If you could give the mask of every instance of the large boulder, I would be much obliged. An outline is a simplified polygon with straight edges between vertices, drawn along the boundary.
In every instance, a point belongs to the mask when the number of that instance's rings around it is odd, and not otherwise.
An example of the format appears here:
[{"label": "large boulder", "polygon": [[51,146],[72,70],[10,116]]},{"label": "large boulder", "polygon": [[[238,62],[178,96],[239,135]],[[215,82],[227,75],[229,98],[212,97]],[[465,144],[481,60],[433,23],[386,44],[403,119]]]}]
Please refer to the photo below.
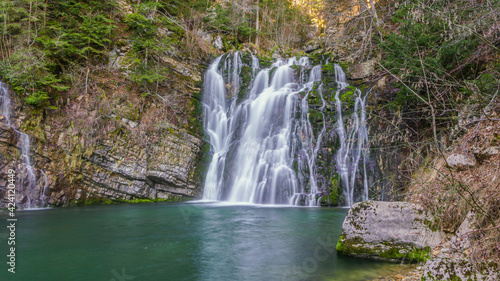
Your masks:
[{"label": "large boulder", "polygon": [[404,260],[417,262],[427,260],[430,250],[440,244],[444,236],[441,232],[431,230],[428,225],[432,223],[431,219],[426,216],[422,208],[417,205],[405,202],[388,202],[367,201],[353,204],[345,219],[342,227],[343,231],[336,248],[338,253],[353,256],[394,261]]}]

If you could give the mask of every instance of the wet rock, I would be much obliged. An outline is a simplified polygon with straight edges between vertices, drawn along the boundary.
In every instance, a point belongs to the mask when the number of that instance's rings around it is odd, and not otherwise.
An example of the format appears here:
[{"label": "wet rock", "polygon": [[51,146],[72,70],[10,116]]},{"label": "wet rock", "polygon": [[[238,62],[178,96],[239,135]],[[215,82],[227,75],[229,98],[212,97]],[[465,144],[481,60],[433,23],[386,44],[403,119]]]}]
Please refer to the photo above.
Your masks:
[{"label": "wet rock", "polygon": [[447,163],[449,167],[460,171],[465,170],[469,168],[474,167],[476,164],[475,160],[463,154],[454,153],[447,157]]},{"label": "wet rock", "polygon": [[425,223],[431,221],[424,213],[421,207],[410,203],[402,202],[388,202],[364,201],[353,205],[349,211],[344,221],[342,228],[342,235],[337,245],[337,251],[342,254],[377,259],[392,260],[425,261],[429,256],[430,249],[436,247],[440,243],[444,236],[441,232],[431,230]]}]

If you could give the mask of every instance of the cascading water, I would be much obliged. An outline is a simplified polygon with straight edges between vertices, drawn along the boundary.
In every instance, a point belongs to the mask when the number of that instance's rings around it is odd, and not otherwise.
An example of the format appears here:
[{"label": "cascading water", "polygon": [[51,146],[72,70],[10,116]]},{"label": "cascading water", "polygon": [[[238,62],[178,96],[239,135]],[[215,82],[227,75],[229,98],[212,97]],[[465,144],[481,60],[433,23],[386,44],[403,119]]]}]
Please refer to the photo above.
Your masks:
[{"label": "cascading water", "polygon": [[[27,178],[21,178],[21,186],[25,186],[26,190],[28,190],[28,194],[31,191],[36,190],[36,178],[35,171],[31,163],[30,154],[30,141],[28,135],[20,131],[16,131],[20,136],[21,149],[21,153],[22,163],[24,163],[27,173]],[[32,202],[35,198],[28,197],[28,208],[32,208]]]},{"label": "cascading water", "polygon": [[[321,79],[321,66],[312,67],[308,82],[304,83],[302,77],[298,83],[294,83],[294,72],[291,66],[296,65],[301,67],[301,78],[303,73],[302,69],[310,69],[308,58],[302,58],[298,61],[294,58],[284,61],[280,59],[273,63],[270,68],[259,70],[258,58],[252,57],[252,74],[257,72],[247,98],[239,104],[236,103],[239,86],[239,75],[242,66],[240,53],[236,52],[233,56],[219,57],[213,62],[205,76],[204,98],[205,130],[210,139],[213,157],[208,169],[203,198],[207,200],[222,200],[236,202],[279,204],[299,204],[301,199],[308,205],[313,206],[317,204],[316,196],[319,191],[315,181],[315,159],[325,127],[315,141],[308,118],[309,107],[307,102],[308,94]],[[292,165],[297,161],[308,169],[308,180],[298,179],[297,174]],[[309,181],[310,188],[301,185]],[[224,79],[223,75],[227,76],[227,90]],[[300,120],[295,119],[296,114],[300,113]],[[296,134],[303,134],[299,141]],[[297,153],[302,156],[297,159]]]},{"label": "cascading water", "polygon": [[9,126],[11,126],[10,115],[11,117],[10,110],[11,102],[9,92],[8,85],[0,81],[0,93],[1,113],[6,119]]},{"label": "cascading water", "polygon": [[[318,206],[320,196],[324,193],[317,180],[317,160],[324,136],[327,130],[325,118],[326,103],[323,94],[322,65],[311,66],[307,57],[276,60],[269,68],[261,69],[257,58],[253,54],[250,66],[253,79],[248,89],[240,89],[240,76],[243,65],[240,52],[230,55],[219,56],[211,65],[205,76],[203,108],[204,108],[204,126],[210,142],[213,155],[207,174],[203,199],[264,204],[276,204]],[[349,85],[341,68],[337,64],[335,79],[338,85],[335,97],[337,116],[336,126],[340,147],[336,155],[336,166],[344,190],[345,204],[350,205],[356,200],[367,200],[368,186],[366,176],[366,162],[368,151],[368,140],[366,127],[365,102],[360,91],[356,90],[356,103],[347,132],[343,121],[342,106],[339,94]],[[320,128],[313,129],[310,118],[309,98],[317,99],[320,103],[315,108],[321,119]],[[360,162],[363,168],[363,196],[356,196],[354,185]]]},{"label": "cascading water", "polygon": [[[295,194],[292,199],[293,205],[298,205],[301,199],[304,199],[304,205],[311,206],[316,206],[317,202],[316,195],[320,193],[316,178],[316,160],[321,144],[322,138],[326,130],[324,113],[323,111],[326,105],[322,94],[322,82],[317,87],[317,91],[322,102],[322,106],[318,109],[322,117],[322,128],[315,140],[313,130],[309,117],[309,107],[308,98],[312,91],[308,91],[300,103],[300,111],[301,109],[300,119],[297,125],[297,133],[294,141],[299,143],[293,147],[300,147],[298,154],[299,161],[297,161],[299,174],[298,175],[300,186],[309,186],[310,190],[308,194],[303,193]],[[315,82],[321,82],[321,66],[317,65],[312,68],[309,76],[309,80],[306,84],[307,89],[313,89]],[[306,65],[310,64],[307,59],[301,62]],[[304,169],[309,172],[305,174],[299,173],[304,170]]]},{"label": "cascading water", "polygon": [[[37,192],[37,186],[36,169],[31,165],[30,150],[30,140],[28,135],[14,128],[11,122],[11,102],[8,85],[0,81],[0,90],[1,114],[6,118],[7,124],[18,134],[18,143],[21,150],[21,161],[26,170],[26,177],[22,177],[19,173],[20,178],[19,181],[24,189],[23,193],[27,194],[28,199],[26,205],[27,209],[37,206],[44,206],[45,202],[45,189],[47,181],[45,174],[42,172],[45,177],[45,183],[43,189]],[[40,195],[41,191],[43,195]]]},{"label": "cascading water", "polygon": [[255,75],[255,72],[258,70],[259,66],[259,61],[258,57],[252,54],[252,74]]},{"label": "cascading water", "polygon": [[[335,68],[335,79],[338,84],[338,89],[335,94],[336,109],[337,115],[337,122],[336,126],[340,147],[337,152],[336,159],[337,170],[342,182],[344,196],[346,205],[351,206],[354,202],[368,200],[368,184],[366,167],[369,150],[369,144],[366,123],[366,117],[365,104],[366,96],[362,98],[362,92],[358,89],[354,89],[355,101],[354,110],[351,115],[350,124],[350,129],[346,126],[342,114],[342,103],[340,98],[340,94],[342,90],[349,86],[345,74],[340,66],[336,63]],[[360,162],[363,169],[362,174],[362,178],[363,189],[359,194],[355,194],[356,188],[356,177],[359,172],[359,168]]]}]

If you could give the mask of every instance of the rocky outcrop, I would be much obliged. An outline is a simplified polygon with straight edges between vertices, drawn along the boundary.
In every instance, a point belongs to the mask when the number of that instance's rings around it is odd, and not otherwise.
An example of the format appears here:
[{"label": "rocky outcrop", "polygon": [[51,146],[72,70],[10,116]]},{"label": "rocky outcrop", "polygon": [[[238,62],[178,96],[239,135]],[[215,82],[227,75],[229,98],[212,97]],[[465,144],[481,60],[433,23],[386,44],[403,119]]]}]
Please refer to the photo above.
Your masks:
[{"label": "rocky outcrop", "polygon": [[363,79],[373,75],[375,71],[375,67],[380,60],[375,58],[352,66],[348,70],[351,76],[351,79]]},{"label": "rocky outcrop", "polygon": [[441,241],[444,235],[440,232],[431,230],[428,226],[430,222],[425,215],[422,209],[418,206],[410,203],[402,202],[388,202],[364,201],[353,205],[349,211],[342,226],[342,234],[338,242],[336,249],[341,254],[361,257],[394,261],[398,260],[413,261],[425,261],[429,255],[430,249],[438,245]]},{"label": "rocky outcrop", "polygon": [[[125,79],[128,74],[127,70],[121,71],[120,61],[130,49],[130,45],[126,40],[116,45],[115,57],[110,56],[110,72],[104,73],[102,77],[92,76],[95,87],[82,92],[75,86],[70,97],[54,102],[60,107],[56,110],[30,111],[23,104],[20,97],[9,91],[2,93],[13,100],[10,105],[10,124],[5,117],[0,119],[0,208],[8,206],[5,183],[9,169],[14,170],[17,177],[16,190],[16,203],[19,208],[97,204],[117,202],[174,201],[195,198],[201,194],[203,156],[202,149],[199,94],[201,83],[201,65],[182,62],[166,57],[163,62],[171,71],[168,85],[163,84],[153,98],[147,98],[136,85]],[[29,166],[25,163],[29,157]]]},{"label": "rocky outcrop", "polygon": [[182,196],[192,197],[196,195],[196,183],[192,176],[196,166],[201,144],[200,140],[186,133],[181,135],[173,133],[167,135],[160,141],[145,148],[136,146],[128,147],[120,147],[110,140],[99,144],[96,150],[87,158],[81,170],[84,177],[82,181],[91,188],[91,194],[102,194],[113,200],[120,199],[129,200],[135,198],[141,198],[153,200],[159,200]]},{"label": "rocky outcrop", "polygon": [[422,280],[480,280],[491,281],[496,280],[500,277],[495,264],[488,265],[484,264],[479,268],[473,263],[470,257],[472,244],[471,235],[473,233],[476,217],[473,212],[469,212],[465,219],[456,232],[449,241],[440,245],[432,250],[432,258],[428,260],[423,268]]},{"label": "rocky outcrop", "polygon": [[497,270],[487,268],[480,272],[478,272],[472,263],[469,258],[434,258],[426,262],[423,275],[421,280],[461,280],[465,281],[470,280],[484,280],[491,281],[498,280],[499,276]]},{"label": "rocky outcrop", "polygon": [[[431,230],[427,225],[432,223],[419,206],[414,204],[403,202],[387,202],[365,201],[353,205],[349,211],[344,222],[342,235],[337,244],[337,253],[359,257],[396,261],[400,260],[420,262],[426,263],[416,271],[415,275],[421,276],[421,280],[496,280],[500,277],[495,264],[483,265],[480,269],[470,260],[471,244],[470,235],[474,228],[475,215],[470,212],[455,234],[449,241],[445,242],[445,237],[443,233]],[[414,280],[411,278],[403,278],[403,280]]]},{"label": "rocky outcrop", "polygon": [[[135,145],[123,138],[105,138],[99,140],[91,153],[81,155],[72,153],[67,141],[71,137],[63,133],[47,134],[47,138],[59,140],[55,144],[45,143],[35,140],[31,148],[32,161],[36,164],[36,186],[28,187],[27,183],[19,180],[17,188],[18,206],[26,208],[46,204],[54,206],[102,203],[117,201],[129,201],[146,200],[150,201],[177,200],[196,196],[200,190],[200,185],[195,173],[201,154],[202,141],[183,130],[171,126],[164,134],[163,138],[146,146]],[[14,169],[19,179],[27,178],[26,169],[20,158],[20,145],[15,131],[2,120],[0,122],[0,155],[1,159],[0,174],[3,180],[9,169]],[[7,202],[2,190],[0,206],[6,206]]]},{"label": "rocky outcrop", "polygon": [[477,164],[476,163],[474,159],[462,154],[455,153],[448,156],[446,160],[449,167],[460,171],[463,170],[473,167]]}]

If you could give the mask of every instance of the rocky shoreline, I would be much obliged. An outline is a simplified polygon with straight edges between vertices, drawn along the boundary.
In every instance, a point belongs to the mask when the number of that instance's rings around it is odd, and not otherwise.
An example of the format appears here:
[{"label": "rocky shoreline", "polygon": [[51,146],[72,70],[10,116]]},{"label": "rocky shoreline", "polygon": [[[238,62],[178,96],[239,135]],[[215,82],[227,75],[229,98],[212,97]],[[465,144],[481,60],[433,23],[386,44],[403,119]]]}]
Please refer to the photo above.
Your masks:
[{"label": "rocky shoreline", "polygon": [[416,262],[420,265],[410,272],[393,276],[386,279],[375,279],[379,280],[498,280],[499,276],[498,271],[494,266],[484,266],[478,269],[469,257],[471,244],[469,234],[474,231],[473,223],[474,214],[470,212],[456,233],[448,234],[432,228],[432,217],[424,212],[422,208],[415,204],[404,202],[387,202],[367,201],[354,204],[350,209],[343,224],[343,231],[336,248],[338,253],[357,257],[391,261],[396,262]]}]

